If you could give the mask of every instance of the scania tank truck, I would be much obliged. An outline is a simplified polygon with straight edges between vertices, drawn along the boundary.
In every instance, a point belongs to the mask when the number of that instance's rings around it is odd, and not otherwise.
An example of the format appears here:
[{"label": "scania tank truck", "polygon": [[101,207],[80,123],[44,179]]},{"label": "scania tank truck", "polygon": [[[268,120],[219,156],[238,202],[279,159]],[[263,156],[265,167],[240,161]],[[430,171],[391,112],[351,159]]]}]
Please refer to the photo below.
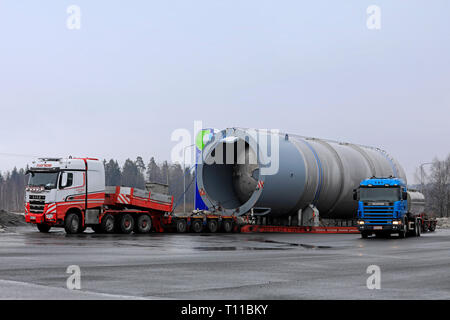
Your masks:
[{"label": "scania tank truck", "polygon": [[407,186],[403,179],[396,178],[392,177],[381,178],[373,177],[362,181],[357,189],[354,190],[354,199],[358,201],[357,222],[362,238],[366,238],[370,235],[382,236],[386,236],[397,233],[401,239],[407,236],[420,236],[421,232],[434,231],[436,227],[436,219],[428,216],[424,211],[425,199],[423,194],[414,190],[408,190]]}]

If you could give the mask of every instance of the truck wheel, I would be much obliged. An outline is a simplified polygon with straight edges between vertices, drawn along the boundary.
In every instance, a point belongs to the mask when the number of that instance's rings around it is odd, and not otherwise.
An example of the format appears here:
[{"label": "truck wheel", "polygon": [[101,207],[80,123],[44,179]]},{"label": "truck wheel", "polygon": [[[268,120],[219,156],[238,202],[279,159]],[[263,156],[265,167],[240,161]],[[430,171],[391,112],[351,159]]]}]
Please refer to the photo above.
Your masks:
[{"label": "truck wheel", "polygon": [[419,237],[421,236],[421,228],[422,228],[419,220],[416,224],[416,236]]},{"label": "truck wheel", "polygon": [[119,225],[118,223],[119,231],[119,232],[125,234],[129,234],[133,231],[134,227],[134,221],[133,217],[129,214],[124,214],[119,220]]},{"label": "truck wheel", "polygon": [[102,233],[101,225],[100,224],[96,224],[98,225],[91,226],[91,229],[96,233]]},{"label": "truck wheel", "polygon": [[407,231],[403,229],[404,230],[400,230],[399,233],[399,238],[404,239],[402,238],[406,238]]},{"label": "truck wheel", "polygon": [[233,222],[231,220],[227,219],[222,222],[224,232],[228,233],[232,232],[233,228]]},{"label": "truck wheel", "polygon": [[46,224],[37,224],[37,226],[38,230],[42,233],[48,233],[51,228],[52,227]]},{"label": "truck wheel", "polygon": [[67,234],[75,234],[79,232],[80,228],[80,219],[77,213],[71,212],[73,213],[68,213],[65,219],[64,223],[64,227]]},{"label": "truck wheel", "polygon": [[194,220],[193,222],[192,220],[191,226],[190,228],[193,232],[198,233],[202,232],[203,226],[203,224],[201,220]]},{"label": "truck wheel", "polygon": [[100,225],[100,230],[105,233],[114,233],[115,229],[115,220],[113,216],[109,214],[106,214],[102,219]]},{"label": "truck wheel", "polygon": [[368,238],[368,233],[363,231],[361,233],[361,238],[366,239]]},{"label": "truck wheel", "polygon": [[145,214],[138,216],[134,230],[135,232],[140,234],[149,233],[152,227],[152,222],[151,217]]},{"label": "truck wheel", "polygon": [[180,219],[176,221],[176,229],[178,233],[185,233],[187,229],[187,224],[185,219]]},{"label": "truck wheel", "polygon": [[218,223],[217,219],[210,219],[209,221],[208,219],[207,225],[209,232],[214,233],[216,233],[218,229]]}]

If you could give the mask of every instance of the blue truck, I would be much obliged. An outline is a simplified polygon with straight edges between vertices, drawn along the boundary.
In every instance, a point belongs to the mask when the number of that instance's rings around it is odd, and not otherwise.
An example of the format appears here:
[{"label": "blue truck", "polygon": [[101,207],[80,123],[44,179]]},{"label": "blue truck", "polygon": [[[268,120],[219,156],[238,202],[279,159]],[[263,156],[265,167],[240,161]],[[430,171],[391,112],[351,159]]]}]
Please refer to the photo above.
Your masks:
[{"label": "blue truck", "polygon": [[423,232],[434,231],[436,228],[436,219],[428,216],[424,211],[425,203],[425,199],[423,194],[415,190],[409,189],[403,179],[392,177],[373,177],[362,181],[357,189],[354,190],[354,200],[358,201],[357,222],[358,228],[363,239],[371,235],[382,237],[390,236],[392,234],[398,234],[400,238],[404,238],[408,236],[419,236]]}]

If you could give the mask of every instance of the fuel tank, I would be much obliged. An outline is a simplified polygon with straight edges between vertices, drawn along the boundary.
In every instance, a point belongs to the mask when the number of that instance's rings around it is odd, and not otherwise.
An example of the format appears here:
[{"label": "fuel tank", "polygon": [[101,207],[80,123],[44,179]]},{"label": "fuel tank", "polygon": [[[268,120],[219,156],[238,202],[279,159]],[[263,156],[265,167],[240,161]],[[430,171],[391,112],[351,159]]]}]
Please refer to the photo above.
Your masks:
[{"label": "fuel tank", "polygon": [[299,210],[312,206],[317,208],[321,217],[338,219],[351,218],[356,214],[357,205],[353,198],[353,189],[357,188],[361,181],[370,177],[397,177],[406,180],[405,174],[399,163],[381,149],[377,148],[342,142],[300,136],[273,131],[237,128],[229,128],[212,135],[211,139],[207,141],[202,151],[202,156],[197,166],[197,185],[203,201],[212,210],[226,214],[242,215],[252,210],[268,216],[279,217],[297,214]]},{"label": "fuel tank", "polygon": [[415,216],[420,214],[424,212],[425,206],[425,198],[423,194],[417,191],[413,190],[409,190],[407,193],[407,200],[408,212]]}]

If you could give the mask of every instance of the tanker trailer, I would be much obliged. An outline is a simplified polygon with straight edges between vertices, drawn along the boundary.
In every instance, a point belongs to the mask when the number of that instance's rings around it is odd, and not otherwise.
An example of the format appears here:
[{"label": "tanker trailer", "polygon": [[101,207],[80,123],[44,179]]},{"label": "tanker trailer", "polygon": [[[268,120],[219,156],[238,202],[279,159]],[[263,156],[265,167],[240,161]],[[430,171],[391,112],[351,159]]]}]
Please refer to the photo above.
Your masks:
[{"label": "tanker trailer", "polygon": [[373,176],[398,177],[406,180],[405,173],[399,164],[383,150],[360,145],[301,136],[273,131],[238,128],[229,128],[216,133],[205,143],[197,169],[197,183],[200,196],[210,210],[227,215],[243,215],[250,212],[269,218],[283,218],[291,216],[298,224],[307,225],[307,221],[317,223],[317,217],[335,219],[350,219],[356,217],[357,205],[353,199],[353,191],[363,179]]}]

